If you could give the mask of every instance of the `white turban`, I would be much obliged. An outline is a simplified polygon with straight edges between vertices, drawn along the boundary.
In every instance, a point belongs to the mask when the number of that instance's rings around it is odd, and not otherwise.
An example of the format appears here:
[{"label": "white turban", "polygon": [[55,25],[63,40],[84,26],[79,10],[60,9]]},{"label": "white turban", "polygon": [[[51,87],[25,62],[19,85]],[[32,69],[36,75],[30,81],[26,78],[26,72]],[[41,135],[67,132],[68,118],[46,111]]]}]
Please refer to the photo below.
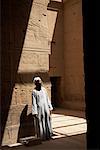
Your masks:
[{"label": "white turban", "polygon": [[39,81],[40,84],[42,81],[40,77],[35,77],[33,81],[35,83],[37,81]]}]

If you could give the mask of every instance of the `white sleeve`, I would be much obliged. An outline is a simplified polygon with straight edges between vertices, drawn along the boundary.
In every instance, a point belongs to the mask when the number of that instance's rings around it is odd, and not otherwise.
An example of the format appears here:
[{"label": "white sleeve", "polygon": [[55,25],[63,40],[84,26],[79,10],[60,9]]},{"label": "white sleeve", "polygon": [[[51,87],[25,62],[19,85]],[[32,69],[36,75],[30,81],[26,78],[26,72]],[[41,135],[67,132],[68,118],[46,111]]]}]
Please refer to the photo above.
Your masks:
[{"label": "white sleeve", "polygon": [[53,108],[50,100],[46,89],[44,89],[47,97],[47,101],[49,109],[49,110],[53,110]]},{"label": "white sleeve", "polygon": [[33,116],[34,114],[38,114],[37,109],[36,96],[36,94],[33,90],[32,95],[32,112]]},{"label": "white sleeve", "polygon": [[50,100],[48,95],[47,94],[47,99],[50,112],[52,109],[53,111],[53,108]]}]

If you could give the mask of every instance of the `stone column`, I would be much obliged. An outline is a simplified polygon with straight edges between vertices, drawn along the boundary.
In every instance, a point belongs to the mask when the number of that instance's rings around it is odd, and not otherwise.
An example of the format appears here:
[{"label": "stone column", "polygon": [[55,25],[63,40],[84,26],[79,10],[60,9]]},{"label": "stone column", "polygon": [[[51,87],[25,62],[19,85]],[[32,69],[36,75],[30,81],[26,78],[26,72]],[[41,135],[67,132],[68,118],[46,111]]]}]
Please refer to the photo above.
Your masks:
[{"label": "stone column", "polygon": [[65,99],[64,106],[71,109],[84,110],[85,106],[84,97],[84,75],[83,56],[83,35],[82,12],[82,1],[80,0],[65,0],[64,3],[64,71],[65,77],[64,81],[65,91]]}]

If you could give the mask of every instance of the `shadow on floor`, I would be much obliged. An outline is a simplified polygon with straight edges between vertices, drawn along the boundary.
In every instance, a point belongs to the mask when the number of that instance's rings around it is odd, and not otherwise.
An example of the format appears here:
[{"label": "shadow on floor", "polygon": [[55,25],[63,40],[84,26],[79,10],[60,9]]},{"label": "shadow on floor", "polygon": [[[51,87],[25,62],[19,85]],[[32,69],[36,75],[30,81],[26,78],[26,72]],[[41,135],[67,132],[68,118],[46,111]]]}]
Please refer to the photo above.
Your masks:
[{"label": "shadow on floor", "polygon": [[58,108],[60,107],[56,108],[55,108],[53,112],[53,114],[59,114],[67,116],[71,116],[83,118],[85,119],[86,118],[85,115],[85,111],[79,111],[71,110],[67,109],[67,110],[63,108]]},{"label": "shadow on floor", "polygon": [[48,141],[43,142],[41,145],[31,146],[28,147],[24,146],[20,145],[22,146],[7,147],[9,146],[5,147],[3,147],[2,150],[33,150],[31,149],[38,150],[52,150],[50,149],[54,150],[58,149],[56,150],[67,150],[65,149],[72,150],[86,150],[86,147],[85,134],[81,134],[79,135],[78,135],[67,137],[56,139]]}]

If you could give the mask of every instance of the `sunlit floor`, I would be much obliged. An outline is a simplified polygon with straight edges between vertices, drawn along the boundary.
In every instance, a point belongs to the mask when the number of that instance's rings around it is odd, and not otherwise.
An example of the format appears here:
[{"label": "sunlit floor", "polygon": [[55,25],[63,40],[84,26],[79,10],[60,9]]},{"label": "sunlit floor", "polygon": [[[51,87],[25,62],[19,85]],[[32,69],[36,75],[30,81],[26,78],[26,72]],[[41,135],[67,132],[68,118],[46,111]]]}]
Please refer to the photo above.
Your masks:
[{"label": "sunlit floor", "polygon": [[[63,109],[57,109],[53,115],[52,113],[52,123],[53,131],[55,135],[54,137],[53,135],[54,140],[56,138],[70,136],[81,134],[86,133],[87,128],[86,124],[86,120],[84,116],[84,118],[80,117],[80,116],[82,112],[77,112],[77,115],[75,111],[68,111],[67,109],[67,111]],[[82,115],[84,115],[83,113]]]},{"label": "sunlit floor", "polygon": [[25,147],[27,146],[20,146],[10,145],[10,148],[7,149],[20,150],[54,150],[86,150],[86,134],[85,134],[87,129],[85,116],[83,111],[74,111],[62,109],[58,109],[54,111],[51,117],[52,119],[52,126],[54,135],[52,139],[48,141],[42,142],[42,144],[33,146]]}]

